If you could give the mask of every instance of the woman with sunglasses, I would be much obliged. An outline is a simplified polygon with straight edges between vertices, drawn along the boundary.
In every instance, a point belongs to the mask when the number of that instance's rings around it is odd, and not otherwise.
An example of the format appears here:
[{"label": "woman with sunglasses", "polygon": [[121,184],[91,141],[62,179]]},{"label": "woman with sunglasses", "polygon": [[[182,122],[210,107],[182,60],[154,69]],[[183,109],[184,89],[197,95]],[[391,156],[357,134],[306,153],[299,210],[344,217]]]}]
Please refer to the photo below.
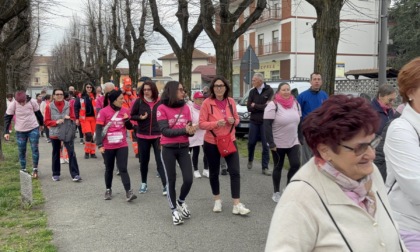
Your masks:
[{"label": "woman with sunglasses", "polygon": [[293,177],[282,195],[273,215],[266,245],[265,251],[406,251],[390,213],[391,209],[388,200],[386,189],[379,171],[373,163],[375,156],[375,148],[380,141],[380,137],[376,137],[375,133],[379,126],[379,117],[366,99],[342,95],[334,95],[324,102],[321,107],[309,114],[303,122],[302,129],[305,138],[314,155]]},{"label": "woman with sunglasses", "polygon": [[263,121],[266,139],[273,156],[274,166],[272,177],[274,192],[272,196],[272,200],[277,203],[281,197],[280,188],[281,175],[286,154],[288,157],[290,168],[287,174],[287,185],[300,166],[300,144],[298,138],[298,126],[300,121],[301,113],[300,105],[291,93],[290,86],[289,84],[284,82],[279,84],[277,91],[274,97],[273,101],[269,102],[264,110]]},{"label": "woman with sunglasses", "polygon": [[[220,192],[219,174],[220,172],[220,155],[216,141],[216,136],[226,136],[230,135],[230,138],[236,146],[235,127],[239,122],[239,117],[236,109],[235,102],[232,98],[228,97],[230,89],[228,81],[223,76],[216,76],[212,81],[210,85],[210,96],[202,103],[199,120],[199,128],[206,130],[204,140],[203,149],[208,161],[209,171],[209,179],[214,201],[213,212],[217,213],[222,211],[222,202]],[[231,195],[233,203],[232,213],[236,215],[246,215],[251,212],[240,201],[240,170],[239,155],[237,151],[224,157],[229,171],[231,187]]]},{"label": "woman with sunglasses", "polygon": [[83,88],[83,90],[80,99],[77,99],[74,105],[75,109],[76,120],[76,124],[82,126],[82,131],[85,137],[85,145],[84,149],[85,155],[85,159],[93,158],[97,158],[95,153],[96,151],[96,145],[93,138],[96,126],[96,103],[95,101],[96,97],[96,93],[93,89],[93,85],[90,83],[86,83]]},{"label": "woman with sunglasses", "polygon": [[[65,120],[70,120],[74,121],[75,119],[74,109],[68,101],[64,100],[64,92],[62,88],[58,88],[53,90],[53,101],[48,104],[45,109],[45,124],[49,129],[49,133],[52,145],[52,181],[60,181],[61,170],[60,159],[60,152],[62,148],[62,142],[58,138],[59,132],[59,126],[65,122]],[[68,158],[69,162],[69,169],[71,177],[74,182],[78,182],[82,180],[80,176],[78,164],[74,150],[74,138],[70,142],[63,142],[64,147],[67,149]]]},{"label": "woman with sunglasses", "polygon": [[[188,137],[194,135],[196,127],[191,124],[191,116],[190,111],[184,100],[184,89],[182,84],[177,81],[170,81],[165,86],[164,91],[161,97],[161,104],[157,110],[157,119],[162,135],[160,142],[162,146],[161,155],[167,183],[167,198],[172,212],[173,224],[178,225],[183,223],[183,219],[188,219],[192,216],[185,201],[193,182],[193,172],[192,165],[189,153],[189,141]],[[176,162],[178,162],[182,174],[183,182],[178,199],[176,199],[175,185],[176,179]]]},{"label": "woman with sunglasses", "polygon": [[392,121],[387,131],[384,147],[384,151],[387,171],[386,185],[388,188],[388,195],[392,209],[392,213],[400,228],[400,234],[406,246],[409,251],[420,251],[420,122],[420,56],[407,64],[400,70],[398,77],[398,85],[400,94],[406,104],[400,117]]}]

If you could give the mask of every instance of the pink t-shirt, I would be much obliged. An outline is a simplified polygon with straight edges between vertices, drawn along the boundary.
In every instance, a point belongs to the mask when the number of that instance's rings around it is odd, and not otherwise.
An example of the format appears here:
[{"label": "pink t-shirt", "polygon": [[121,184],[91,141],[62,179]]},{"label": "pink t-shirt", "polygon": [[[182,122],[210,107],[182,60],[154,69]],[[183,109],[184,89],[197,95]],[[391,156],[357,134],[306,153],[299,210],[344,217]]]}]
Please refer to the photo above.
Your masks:
[{"label": "pink t-shirt", "polygon": [[105,96],[100,96],[96,98],[95,110],[96,109],[102,109],[104,105],[104,102]]},{"label": "pink t-shirt", "polygon": [[300,120],[301,115],[301,111],[299,106],[297,102],[294,103],[293,107],[289,109],[285,109],[282,105],[278,104],[277,103],[278,109],[276,113],[276,107],[273,101],[272,101],[267,104],[265,109],[263,119],[274,119],[272,126],[273,136],[274,142],[277,148],[290,148],[298,144],[299,144],[298,135],[298,127]]},{"label": "pink t-shirt", "polygon": [[[178,129],[185,128],[188,122],[191,122],[191,116],[189,107],[185,104],[183,108],[182,107],[176,108],[172,108],[162,104],[157,108],[157,118],[158,122],[162,120],[168,120],[169,128],[174,129]],[[173,137],[167,137],[162,134],[161,140],[161,144],[184,143],[189,143],[188,135],[184,135]],[[179,114],[182,108],[182,113],[177,120]]]},{"label": "pink t-shirt", "polygon": [[[114,121],[113,119],[110,127],[109,127],[106,135],[103,140],[103,145],[105,149],[115,149],[123,147],[127,147],[126,133],[126,129],[124,125],[124,118],[123,120],[124,114],[130,115],[129,111],[125,108],[122,107]],[[101,109],[96,120],[97,124],[101,124],[105,127],[112,118],[116,112],[109,106]]]},{"label": "pink t-shirt", "polygon": [[15,115],[16,119],[15,120],[15,129],[16,131],[25,132],[30,131],[39,126],[37,119],[34,112],[39,110],[39,106],[36,100],[32,99],[24,105],[20,105],[17,101],[10,102],[12,103],[7,107],[6,114],[11,115]]}]

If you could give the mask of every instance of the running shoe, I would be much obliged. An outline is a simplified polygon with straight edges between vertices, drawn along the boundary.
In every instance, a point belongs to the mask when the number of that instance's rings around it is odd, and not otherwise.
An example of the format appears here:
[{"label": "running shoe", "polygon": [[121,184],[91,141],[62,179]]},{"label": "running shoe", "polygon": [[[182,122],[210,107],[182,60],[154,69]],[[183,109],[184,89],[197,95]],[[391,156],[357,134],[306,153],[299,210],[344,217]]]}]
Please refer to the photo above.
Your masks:
[{"label": "running shoe", "polygon": [[177,201],[177,209],[181,214],[183,218],[188,219],[191,217],[191,214],[186,203],[185,202],[181,203]]},{"label": "running shoe", "polygon": [[75,182],[78,182],[82,180],[82,178],[78,175],[77,175],[72,179],[74,183]]},{"label": "running shoe", "polygon": [[85,153],[84,157],[85,159],[89,159],[90,156],[89,153]]},{"label": "running shoe", "polygon": [[167,195],[167,191],[166,186],[163,188],[162,195],[165,196]]},{"label": "running shoe", "polygon": [[112,189],[106,189],[105,195],[104,198],[106,200],[111,200],[112,196]]},{"label": "running shoe", "polygon": [[183,219],[177,210],[175,210],[177,209],[173,210],[172,214],[173,222],[174,225],[179,225],[183,223],[184,222]]},{"label": "running shoe", "polygon": [[38,179],[38,170],[37,169],[33,169],[32,176],[33,179]]},{"label": "running shoe", "polygon": [[139,189],[139,193],[143,194],[147,192],[148,188],[146,183],[142,183]]},{"label": "running shoe", "polygon": [[203,176],[209,178],[209,170],[207,169],[203,169],[203,173],[202,171]]},{"label": "running shoe", "polygon": [[197,170],[198,171],[194,171],[194,177],[197,178],[201,178],[201,175],[199,171]]},{"label": "running shoe", "polygon": [[96,154],[90,154],[90,158],[95,158],[96,159],[97,158]]},{"label": "running shoe", "polygon": [[60,176],[52,176],[52,180],[55,182],[60,181]]},{"label": "running shoe", "polygon": [[237,203],[239,204],[233,206],[233,208],[232,213],[238,215],[238,214],[242,215],[246,215],[251,212],[250,211],[250,210],[246,208],[244,204],[240,203]]},{"label": "running shoe", "polygon": [[66,161],[62,158],[60,158],[60,164],[64,164],[65,162]]},{"label": "running shoe", "polygon": [[222,202],[219,198],[219,200],[215,200],[214,205],[213,212],[221,212],[222,210]]},{"label": "running shoe", "polygon": [[133,200],[137,198],[137,196],[133,193],[132,189],[126,192],[126,200],[127,202],[131,202]]},{"label": "running shoe", "polygon": [[222,175],[227,175],[227,169],[222,169],[221,174]]}]

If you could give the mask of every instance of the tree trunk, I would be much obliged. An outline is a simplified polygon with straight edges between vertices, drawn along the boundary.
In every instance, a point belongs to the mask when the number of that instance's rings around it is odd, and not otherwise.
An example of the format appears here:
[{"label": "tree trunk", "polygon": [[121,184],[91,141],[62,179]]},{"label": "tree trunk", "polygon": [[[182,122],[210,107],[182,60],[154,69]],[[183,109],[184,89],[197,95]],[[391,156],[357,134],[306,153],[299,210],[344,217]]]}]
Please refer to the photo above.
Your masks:
[{"label": "tree trunk", "polygon": [[139,59],[127,59],[129,64],[129,77],[131,78],[132,82],[132,87],[133,89],[137,89],[137,85],[139,77],[138,68],[140,62]]},{"label": "tree trunk", "polygon": [[[7,83],[7,63],[10,57],[6,52],[4,52],[0,51],[0,97],[6,97]],[[6,99],[4,98],[5,99],[0,99],[0,131],[1,135],[0,140],[0,160],[4,160],[4,157],[2,149],[2,144],[1,140],[3,135],[4,128],[5,126],[4,117],[6,110]]]},{"label": "tree trunk", "polygon": [[[215,47],[216,55],[216,63],[217,67],[216,71],[217,75],[220,75],[225,77],[229,82],[231,86],[231,92],[233,91],[232,80],[233,67],[232,64],[233,54],[233,50],[234,44],[230,44],[216,43]],[[225,42],[227,40],[221,39]]]},{"label": "tree trunk", "polygon": [[322,75],[323,81],[322,89],[326,91],[329,95],[334,94],[335,84],[336,59],[340,33],[340,12],[343,5],[343,0],[331,0],[321,4],[322,6],[314,6],[317,12],[317,20],[313,27],[313,33],[315,40],[314,72],[318,72]]},{"label": "tree trunk", "polygon": [[184,85],[185,91],[187,93],[191,91],[191,82],[192,66],[192,62],[193,46],[190,44],[184,46],[188,48],[186,48],[181,50],[181,51],[177,58],[178,58],[179,70],[179,82]]}]

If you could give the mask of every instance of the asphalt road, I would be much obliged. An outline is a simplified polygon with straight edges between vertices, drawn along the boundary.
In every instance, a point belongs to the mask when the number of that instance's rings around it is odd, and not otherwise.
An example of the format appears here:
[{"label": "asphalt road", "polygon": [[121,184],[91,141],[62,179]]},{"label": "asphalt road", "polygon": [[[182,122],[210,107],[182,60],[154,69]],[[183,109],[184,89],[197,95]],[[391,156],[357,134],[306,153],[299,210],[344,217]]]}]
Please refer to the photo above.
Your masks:
[{"label": "asphalt road", "polygon": [[[209,182],[207,178],[194,179],[191,191],[186,200],[192,215],[191,219],[185,221],[183,225],[174,226],[166,197],[162,195],[161,181],[156,176],[156,165],[152,154],[149,168],[148,185],[149,191],[145,194],[138,194],[140,180],[139,163],[130,149],[128,168],[133,188],[138,198],[129,204],[125,200],[125,193],[119,176],[114,176],[113,187],[113,199],[107,202],[103,198],[105,190],[103,158],[97,151],[98,159],[83,159],[83,145],[79,145],[79,138],[75,138],[75,146],[82,182],[78,183],[72,181],[66,164],[62,164],[61,181],[52,182],[51,159],[52,146],[41,137],[40,142],[40,177],[43,193],[46,200],[45,209],[48,216],[48,226],[53,232],[53,242],[60,251],[199,251],[263,251],[275,203],[271,200],[272,192],[272,178],[261,174],[261,165],[255,163],[252,170],[247,169],[245,157],[241,159],[241,200],[251,211],[248,217],[232,215],[232,202],[230,196],[229,176],[220,176],[223,211],[219,213],[212,213],[213,203]],[[181,185],[182,177],[178,174],[177,193]],[[285,182],[283,174],[282,188]]]}]

